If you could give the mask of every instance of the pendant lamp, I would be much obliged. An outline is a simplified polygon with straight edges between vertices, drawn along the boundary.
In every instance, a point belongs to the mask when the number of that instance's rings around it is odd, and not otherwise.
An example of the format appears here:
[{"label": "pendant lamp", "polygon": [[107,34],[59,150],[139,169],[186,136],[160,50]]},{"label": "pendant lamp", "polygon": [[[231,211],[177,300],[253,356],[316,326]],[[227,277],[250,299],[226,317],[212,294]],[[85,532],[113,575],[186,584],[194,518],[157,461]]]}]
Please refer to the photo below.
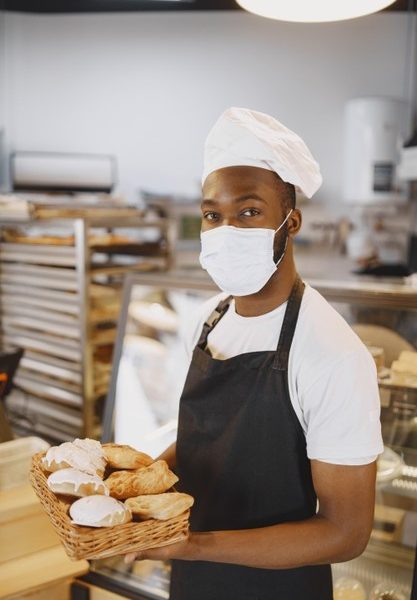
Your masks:
[{"label": "pendant lamp", "polygon": [[237,3],[244,9],[252,13],[268,18],[285,21],[300,22],[327,22],[336,21],[354,18],[377,12],[394,3],[395,0],[237,0]]}]

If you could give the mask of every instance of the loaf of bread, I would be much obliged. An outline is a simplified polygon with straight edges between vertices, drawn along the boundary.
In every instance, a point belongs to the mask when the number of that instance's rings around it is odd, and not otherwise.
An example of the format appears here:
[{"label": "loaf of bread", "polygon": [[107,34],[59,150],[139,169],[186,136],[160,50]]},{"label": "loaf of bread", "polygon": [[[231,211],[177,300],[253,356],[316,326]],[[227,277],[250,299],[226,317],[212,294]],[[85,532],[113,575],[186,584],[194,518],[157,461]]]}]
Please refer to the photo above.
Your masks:
[{"label": "loaf of bread", "polygon": [[50,474],[47,480],[48,487],[55,493],[78,497],[82,497],[92,495],[109,495],[109,490],[102,480],[96,475],[92,475],[73,468],[61,469]]},{"label": "loaf of bread", "polygon": [[78,525],[94,527],[110,527],[131,521],[132,517],[129,509],[122,503],[111,497],[100,495],[94,495],[81,498],[73,503],[70,508],[69,513],[73,523]]},{"label": "loaf of bread", "polygon": [[125,501],[125,505],[129,508],[133,515],[144,520],[148,519],[167,520],[175,517],[183,513],[191,507],[194,502],[194,498],[188,494],[175,492],[152,495],[145,495],[129,498]]},{"label": "loaf of bread", "polygon": [[411,387],[417,387],[417,352],[407,351],[402,351],[398,359],[391,364],[391,380],[393,384]]},{"label": "loaf of bread", "polygon": [[106,443],[102,447],[108,466],[117,469],[124,469],[128,470],[133,469],[137,469],[151,465],[153,463],[153,459],[145,453],[138,451],[128,445],[123,445],[111,443]]},{"label": "loaf of bread", "polygon": [[159,460],[147,467],[144,467],[134,471],[117,471],[111,474],[105,481],[111,496],[118,499],[125,499],[141,495],[154,494],[159,494],[165,492],[169,489],[178,481],[178,477],[171,471],[165,461]]}]

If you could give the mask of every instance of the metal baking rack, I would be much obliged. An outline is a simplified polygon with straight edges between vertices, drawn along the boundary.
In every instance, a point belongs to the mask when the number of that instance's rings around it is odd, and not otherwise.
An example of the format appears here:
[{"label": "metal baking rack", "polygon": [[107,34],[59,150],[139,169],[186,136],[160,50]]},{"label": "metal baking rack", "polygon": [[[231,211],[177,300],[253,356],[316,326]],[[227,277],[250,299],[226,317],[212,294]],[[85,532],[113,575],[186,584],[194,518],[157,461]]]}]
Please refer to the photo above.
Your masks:
[{"label": "metal baking rack", "polygon": [[[7,408],[12,425],[18,434],[37,434],[48,438],[53,442],[79,437],[100,437],[101,406],[107,391],[110,379],[112,352],[119,312],[121,284],[127,272],[165,271],[171,264],[170,226],[166,218],[150,218],[137,212],[128,216],[101,216],[98,210],[97,215],[84,218],[35,219],[25,222],[0,222],[1,232],[12,227],[36,228],[36,236],[50,236],[46,243],[30,243],[30,236],[23,243],[10,240],[10,235],[0,242],[0,284],[1,344],[6,347],[23,347],[25,352],[15,378],[15,388],[8,397]],[[148,242],[142,238],[122,242],[118,234],[113,244],[108,236],[116,230],[131,233],[142,232],[150,228],[157,230],[156,241]],[[65,232],[60,240],[59,231]],[[105,241],[100,243],[100,233]]]}]

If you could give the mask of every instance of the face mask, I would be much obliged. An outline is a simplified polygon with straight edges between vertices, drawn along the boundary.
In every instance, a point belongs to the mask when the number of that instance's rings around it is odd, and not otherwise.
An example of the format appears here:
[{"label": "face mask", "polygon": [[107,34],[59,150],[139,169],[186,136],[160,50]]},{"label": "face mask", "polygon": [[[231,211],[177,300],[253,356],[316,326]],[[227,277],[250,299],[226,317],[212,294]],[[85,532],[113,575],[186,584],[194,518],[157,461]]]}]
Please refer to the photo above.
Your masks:
[{"label": "face mask", "polygon": [[285,255],[288,238],[283,252],[277,262],[273,261],[275,235],[284,225],[292,212],[292,208],[277,230],[262,228],[242,228],[231,226],[221,226],[201,233],[201,245],[200,262],[202,267],[206,270],[217,285],[225,292],[234,296],[244,296],[256,293],[263,288],[274,273]]}]

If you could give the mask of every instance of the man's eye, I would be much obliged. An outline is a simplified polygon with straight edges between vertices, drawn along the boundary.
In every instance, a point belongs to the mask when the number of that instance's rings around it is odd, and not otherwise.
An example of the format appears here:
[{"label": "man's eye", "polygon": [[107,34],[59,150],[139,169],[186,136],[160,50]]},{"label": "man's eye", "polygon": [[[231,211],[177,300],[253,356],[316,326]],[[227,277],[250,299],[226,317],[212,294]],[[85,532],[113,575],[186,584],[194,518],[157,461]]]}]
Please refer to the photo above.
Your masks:
[{"label": "man's eye", "polygon": [[218,218],[218,214],[214,212],[207,212],[203,214],[204,219],[209,221],[213,221],[217,219]]},{"label": "man's eye", "polygon": [[252,208],[248,209],[247,209],[242,212],[242,215],[251,217],[256,216],[260,214],[260,211],[256,209]]}]

